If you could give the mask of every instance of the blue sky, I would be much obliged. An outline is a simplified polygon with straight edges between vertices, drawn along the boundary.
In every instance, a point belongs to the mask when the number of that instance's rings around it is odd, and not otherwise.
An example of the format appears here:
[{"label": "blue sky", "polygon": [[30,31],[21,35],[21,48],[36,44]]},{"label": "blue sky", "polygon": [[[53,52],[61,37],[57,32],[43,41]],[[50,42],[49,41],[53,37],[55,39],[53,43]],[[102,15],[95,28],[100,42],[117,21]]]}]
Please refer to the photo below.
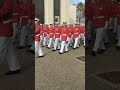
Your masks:
[{"label": "blue sky", "polygon": [[71,4],[78,4],[76,3],[81,2],[85,3],[85,0],[70,0]]}]

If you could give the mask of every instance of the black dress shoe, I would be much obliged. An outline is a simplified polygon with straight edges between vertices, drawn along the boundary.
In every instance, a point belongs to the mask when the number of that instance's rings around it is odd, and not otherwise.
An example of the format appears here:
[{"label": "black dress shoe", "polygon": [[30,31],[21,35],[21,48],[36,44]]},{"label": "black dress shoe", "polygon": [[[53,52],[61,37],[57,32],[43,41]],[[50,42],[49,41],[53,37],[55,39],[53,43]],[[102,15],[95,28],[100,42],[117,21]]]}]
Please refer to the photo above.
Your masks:
[{"label": "black dress shoe", "polygon": [[52,48],[48,47],[46,48],[50,49]]},{"label": "black dress shoe", "polygon": [[108,45],[109,45],[109,42],[106,42],[103,44]]},{"label": "black dress shoe", "polygon": [[60,52],[59,52],[59,54],[64,54]]},{"label": "black dress shoe", "polygon": [[117,38],[116,40],[115,38],[115,42],[118,42]]},{"label": "black dress shoe", "polygon": [[94,51],[93,50],[91,54],[93,55],[91,56],[96,56],[96,52]]},{"label": "black dress shoe", "polygon": [[66,54],[68,51],[65,51]]},{"label": "black dress shoe", "polygon": [[116,35],[115,31],[114,34],[115,35]]},{"label": "black dress shoe", "polygon": [[90,42],[91,42],[91,38],[90,40],[87,41]]},{"label": "black dress shoe", "polygon": [[116,49],[119,50],[120,50],[120,46],[116,46]]},{"label": "black dress shoe", "polygon": [[20,46],[15,48],[22,49],[26,47]]},{"label": "black dress shoe", "polygon": [[86,51],[88,48],[89,47],[85,47]]},{"label": "black dress shoe", "polygon": [[45,57],[43,56],[45,55],[41,56],[36,57],[38,58]]},{"label": "black dress shoe", "polygon": [[25,50],[30,53],[34,54],[36,53],[32,50]]},{"label": "black dress shoe", "polygon": [[57,50],[53,50],[51,51],[55,51]]},{"label": "black dress shoe", "polygon": [[28,45],[25,47],[31,47],[33,45]]},{"label": "black dress shoe", "polygon": [[72,48],[75,50],[77,48]]},{"label": "black dress shoe", "polygon": [[104,49],[100,49],[98,53],[99,54],[100,54],[104,53]]},{"label": "black dress shoe", "polygon": [[114,30],[113,29],[109,29],[110,32]]},{"label": "black dress shoe", "polygon": [[10,71],[6,73],[5,74],[5,75],[9,75],[18,74],[22,71],[19,69],[14,71]]}]

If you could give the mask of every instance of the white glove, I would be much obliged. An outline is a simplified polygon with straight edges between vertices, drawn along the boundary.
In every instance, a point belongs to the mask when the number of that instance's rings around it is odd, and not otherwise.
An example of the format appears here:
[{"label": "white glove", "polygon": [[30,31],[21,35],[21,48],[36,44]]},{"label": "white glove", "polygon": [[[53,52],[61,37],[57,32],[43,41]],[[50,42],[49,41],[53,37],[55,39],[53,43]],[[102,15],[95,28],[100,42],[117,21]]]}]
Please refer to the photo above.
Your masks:
[{"label": "white glove", "polygon": [[108,21],[105,22],[105,27],[104,28],[105,30],[108,29]]},{"label": "white glove", "polygon": [[68,36],[66,42],[67,40],[68,42],[69,38]]}]

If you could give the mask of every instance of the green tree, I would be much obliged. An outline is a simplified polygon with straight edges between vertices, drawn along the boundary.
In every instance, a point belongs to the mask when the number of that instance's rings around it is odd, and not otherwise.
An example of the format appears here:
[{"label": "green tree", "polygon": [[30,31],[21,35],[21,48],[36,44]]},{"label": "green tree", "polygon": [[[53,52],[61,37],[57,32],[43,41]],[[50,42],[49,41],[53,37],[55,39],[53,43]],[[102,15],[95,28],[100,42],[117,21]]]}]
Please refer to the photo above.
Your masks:
[{"label": "green tree", "polygon": [[85,16],[85,4],[81,2],[79,3],[78,3],[77,8],[79,11],[80,9],[81,13],[82,11]]}]

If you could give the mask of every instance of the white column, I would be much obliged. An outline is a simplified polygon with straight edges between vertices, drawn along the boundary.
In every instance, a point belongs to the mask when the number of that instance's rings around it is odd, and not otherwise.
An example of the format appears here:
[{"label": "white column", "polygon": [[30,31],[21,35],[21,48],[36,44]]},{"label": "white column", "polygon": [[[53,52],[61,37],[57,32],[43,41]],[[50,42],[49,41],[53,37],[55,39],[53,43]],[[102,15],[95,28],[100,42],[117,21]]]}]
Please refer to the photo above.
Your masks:
[{"label": "white column", "polygon": [[60,23],[61,25],[64,21],[65,22],[69,23],[69,12],[70,4],[70,0],[60,0]]},{"label": "white column", "polygon": [[54,22],[54,0],[44,0],[44,11],[45,9],[44,14],[45,12],[44,16],[45,14],[44,21],[45,19],[45,24],[50,24]]},{"label": "white column", "polygon": [[69,21],[71,24],[75,24],[76,22],[76,6],[74,5],[70,5],[70,9],[68,10],[70,10],[69,14],[70,16],[69,17]]}]

